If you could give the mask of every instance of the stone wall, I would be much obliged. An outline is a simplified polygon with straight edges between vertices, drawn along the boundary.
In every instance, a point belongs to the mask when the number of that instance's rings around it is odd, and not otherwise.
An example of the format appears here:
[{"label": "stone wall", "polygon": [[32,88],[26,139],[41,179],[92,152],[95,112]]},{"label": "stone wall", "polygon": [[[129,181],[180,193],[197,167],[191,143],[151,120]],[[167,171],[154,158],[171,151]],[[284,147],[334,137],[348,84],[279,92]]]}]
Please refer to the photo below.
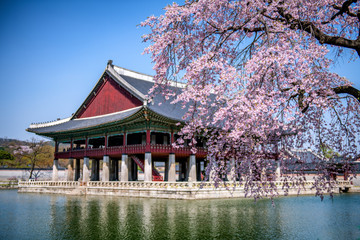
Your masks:
[{"label": "stone wall", "polygon": [[[15,179],[22,180],[27,180],[29,177],[30,173],[30,169],[0,169],[0,181],[3,180]],[[46,181],[47,180],[51,180],[52,176],[52,169],[48,169],[44,170],[35,169],[33,173],[37,179],[38,180],[42,180]],[[66,180],[66,177],[67,171],[63,169],[59,169],[59,180]]]},{"label": "stone wall", "polygon": [[[71,182],[31,181],[29,182],[19,182],[19,192],[51,193],[77,195],[106,195],[126,197],[139,197],[154,198],[177,199],[201,199],[224,198],[241,198],[245,197],[244,189],[242,185],[237,182],[236,186],[229,184],[227,189],[223,186],[215,189],[211,183],[189,182],[106,182],[89,182],[85,183],[79,182]],[[300,195],[315,195],[315,190],[310,188],[312,187],[312,182],[307,182],[304,189],[301,190]],[[333,193],[338,193],[340,188],[344,188],[349,186],[349,182],[341,182],[337,187],[333,189]],[[288,193],[288,195],[298,195],[298,188],[291,188]],[[280,195],[283,195],[281,182],[276,183]]]}]

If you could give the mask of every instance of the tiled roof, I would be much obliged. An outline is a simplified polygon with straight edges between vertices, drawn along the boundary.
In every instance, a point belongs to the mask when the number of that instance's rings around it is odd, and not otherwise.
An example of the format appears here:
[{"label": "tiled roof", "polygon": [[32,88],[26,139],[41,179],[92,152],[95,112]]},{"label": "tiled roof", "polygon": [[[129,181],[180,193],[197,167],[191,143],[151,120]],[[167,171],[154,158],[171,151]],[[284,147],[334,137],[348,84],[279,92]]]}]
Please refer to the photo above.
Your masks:
[{"label": "tiled roof", "polygon": [[42,127],[36,128],[31,128],[27,129],[28,131],[40,134],[43,133],[51,133],[67,131],[83,129],[102,125],[103,124],[115,122],[125,119],[130,116],[141,110],[141,107],[137,107],[135,108],[119,112],[96,117],[84,118],[70,120],[62,123],[49,126]]},{"label": "tiled roof", "polygon": [[[41,135],[41,134],[61,132],[84,129],[102,125],[105,124],[120,121],[129,117],[142,109],[144,106],[143,106],[119,112],[94,117],[75,119],[72,118],[64,119],[46,124],[31,124],[27,131],[36,133]],[[142,100],[147,95],[149,90],[153,85],[152,77],[150,76],[128,70],[109,64],[103,74],[109,74],[119,84],[124,88]],[[166,101],[164,97],[160,93],[154,97],[152,104],[150,102],[147,107],[152,111],[167,118],[177,121],[181,121],[184,114],[187,110],[182,108],[181,104],[170,104],[171,100]],[[181,91],[181,88],[173,86],[172,89],[176,91]],[[101,81],[101,77],[99,81],[97,84]]]},{"label": "tiled roof", "polygon": [[[171,104],[171,99],[166,101],[163,95],[159,94],[157,94],[154,98],[152,103],[148,104],[149,109],[161,115],[174,120],[181,121],[183,116],[186,112],[186,108],[183,109],[181,104],[179,103],[175,104]],[[142,94],[147,95],[148,91],[152,87],[154,83],[152,82],[139,79],[123,75],[120,75],[123,79],[142,93]],[[172,87],[168,87],[175,91],[181,91],[181,88]]]}]

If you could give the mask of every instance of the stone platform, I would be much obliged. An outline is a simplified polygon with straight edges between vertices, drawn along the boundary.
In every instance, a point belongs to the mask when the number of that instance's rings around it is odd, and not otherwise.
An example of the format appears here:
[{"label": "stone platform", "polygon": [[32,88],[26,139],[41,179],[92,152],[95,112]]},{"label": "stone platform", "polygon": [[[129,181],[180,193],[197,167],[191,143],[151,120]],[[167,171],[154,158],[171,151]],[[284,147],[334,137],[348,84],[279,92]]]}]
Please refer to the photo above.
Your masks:
[{"label": "stone platform", "polygon": [[[111,181],[107,182],[97,181],[84,182],[70,181],[19,181],[18,188],[18,192],[43,193],[68,194],[71,195],[106,195],[126,197],[164,198],[165,199],[204,199],[227,198],[245,198],[244,186],[239,183],[223,185],[219,187],[215,188],[213,184],[208,182],[129,182],[123,182]],[[333,192],[336,193],[352,188],[351,181],[337,181]],[[315,194],[315,189],[312,188],[314,182],[307,181],[300,192],[300,195]],[[275,182],[275,185],[281,195],[285,193],[281,190],[284,182]],[[288,194],[291,195],[298,195],[298,188],[290,188]]]}]

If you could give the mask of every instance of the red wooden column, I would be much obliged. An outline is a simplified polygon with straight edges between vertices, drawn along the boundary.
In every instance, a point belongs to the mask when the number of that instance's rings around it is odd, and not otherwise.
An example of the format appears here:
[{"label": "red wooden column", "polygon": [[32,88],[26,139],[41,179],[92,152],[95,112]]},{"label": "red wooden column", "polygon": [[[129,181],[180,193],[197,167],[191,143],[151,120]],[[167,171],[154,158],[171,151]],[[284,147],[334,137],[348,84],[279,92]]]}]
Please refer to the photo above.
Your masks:
[{"label": "red wooden column", "polygon": [[344,180],[348,180],[348,174],[349,176],[348,172],[349,168],[347,165],[344,172]]},{"label": "red wooden column", "polygon": [[123,137],[123,154],[126,153],[127,153],[126,147],[127,149],[126,145],[127,147],[127,134],[124,130]]},{"label": "red wooden column", "polygon": [[104,151],[104,155],[107,155],[107,151],[108,141],[108,137],[106,133],[105,136],[105,142]]},{"label": "red wooden column", "polygon": [[88,141],[88,137],[86,137],[85,140],[85,157],[87,157]]},{"label": "red wooden column", "polygon": [[54,153],[54,157],[57,158],[58,148],[58,143],[56,139],[55,141],[55,146]]},{"label": "red wooden column", "polygon": [[123,134],[123,144],[124,146],[127,145],[127,134],[125,131]]},{"label": "red wooden column", "polygon": [[70,144],[70,152],[72,152],[73,146],[73,139],[71,137]]},{"label": "red wooden column", "polygon": [[174,142],[174,133],[175,132],[171,131],[170,141],[171,149],[171,153],[173,153],[173,146],[172,146]]},{"label": "red wooden column", "polygon": [[146,146],[145,151],[147,152],[151,152],[151,134],[150,129],[147,129],[146,132]]},{"label": "red wooden column", "polygon": [[73,144],[73,140],[71,137],[70,144],[70,157],[72,157]]},{"label": "red wooden column", "polygon": [[59,141],[55,140],[55,153],[59,152],[58,151],[58,142]]}]

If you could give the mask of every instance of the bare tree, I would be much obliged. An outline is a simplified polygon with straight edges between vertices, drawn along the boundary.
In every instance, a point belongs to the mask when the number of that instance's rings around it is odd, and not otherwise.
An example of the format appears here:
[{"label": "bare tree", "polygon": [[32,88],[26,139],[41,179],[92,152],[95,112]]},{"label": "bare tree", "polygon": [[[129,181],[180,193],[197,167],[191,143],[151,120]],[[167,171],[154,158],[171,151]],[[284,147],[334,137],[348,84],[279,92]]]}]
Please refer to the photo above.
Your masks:
[{"label": "bare tree", "polygon": [[51,146],[46,142],[42,140],[38,140],[34,138],[33,138],[28,142],[29,150],[22,153],[22,155],[23,159],[27,161],[28,165],[30,165],[30,170],[29,179],[33,178],[34,171],[36,167],[41,168],[46,167],[50,167],[52,162],[53,156],[53,147]]}]

